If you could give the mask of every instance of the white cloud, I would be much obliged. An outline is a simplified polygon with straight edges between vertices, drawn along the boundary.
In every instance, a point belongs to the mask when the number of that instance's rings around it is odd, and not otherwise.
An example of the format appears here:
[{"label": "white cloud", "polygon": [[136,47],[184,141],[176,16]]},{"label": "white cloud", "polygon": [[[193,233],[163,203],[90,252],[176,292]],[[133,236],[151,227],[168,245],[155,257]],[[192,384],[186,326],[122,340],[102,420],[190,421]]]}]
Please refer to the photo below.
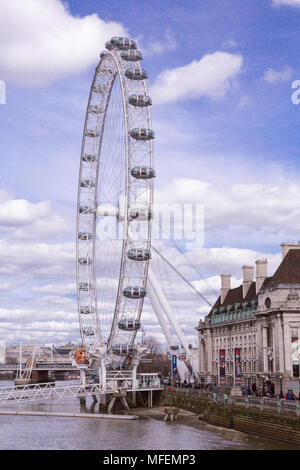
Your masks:
[{"label": "white cloud", "polygon": [[72,227],[72,221],[69,216],[62,216],[53,212],[50,201],[44,201],[36,203],[32,203],[23,199],[14,199],[12,195],[5,191],[0,191],[0,233],[3,238],[26,240],[30,241],[39,240],[52,239],[56,237],[60,237],[70,231]]},{"label": "white cloud", "polygon": [[19,243],[9,242],[5,240],[0,240],[0,257],[1,259],[0,274],[7,275],[22,275],[22,278],[44,277],[46,278],[53,277],[67,279],[74,278],[75,274],[75,243],[48,244],[46,243]]},{"label": "white cloud", "polygon": [[235,41],[233,40],[229,40],[224,42],[223,41],[222,48],[236,48],[238,45],[239,44]]},{"label": "white cloud", "polygon": [[232,81],[242,70],[243,59],[241,55],[218,51],[217,52],[203,56],[200,60],[196,60],[187,65],[170,70],[166,70],[160,74],[151,89],[151,95],[155,103],[172,103],[184,99],[197,99],[201,97],[207,97],[211,99],[219,99],[223,97],[229,89]]},{"label": "white cloud", "polygon": [[72,16],[68,10],[66,5],[59,0],[9,0],[0,0],[0,61],[1,79],[26,86],[44,86],[54,81],[70,75],[83,72],[97,61],[106,41],[114,35],[126,35],[123,25],[115,22],[105,22],[95,14],[89,15],[81,18]]},{"label": "white cloud", "polygon": [[285,67],[284,69],[276,71],[275,69],[270,68],[266,70],[262,78],[267,83],[271,84],[283,81],[287,81],[291,78],[292,74],[293,73],[291,68],[289,67]]},{"label": "white cloud", "polygon": [[247,237],[247,242],[251,236],[257,242],[258,238],[268,243],[278,240],[278,234],[287,239],[298,238],[300,227],[300,186],[286,182],[280,185],[264,184],[247,184],[241,183],[233,184],[229,187],[218,186],[196,179],[176,179],[162,190],[157,189],[155,199],[156,203],[181,204],[203,204],[205,216],[205,232],[214,230],[228,233],[232,232],[235,237],[239,237],[240,241]]},{"label": "white cloud", "polygon": [[63,295],[70,294],[76,294],[76,284],[74,283],[53,283],[43,286],[41,286],[32,288],[32,291],[40,293],[45,294],[56,296],[59,294]]},{"label": "white cloud", "polygon": [[145,53],[144,54],[148,56],[154,54],[161,54],[169,51],[173,51],[176,50],[177,46],[176,40],[174,35],[170,29],[167,29],[164,34],[164,36],[160,38],[161,39],[157,41],[149,39],[149,45],[145,46],[146,47],[141,46],[141,50]]},{"label": "white cloud", "polygon": [[287,6],[296,7],[300,7],[300,0],[272,0],[272,5],[276,7],[279,6]]}]

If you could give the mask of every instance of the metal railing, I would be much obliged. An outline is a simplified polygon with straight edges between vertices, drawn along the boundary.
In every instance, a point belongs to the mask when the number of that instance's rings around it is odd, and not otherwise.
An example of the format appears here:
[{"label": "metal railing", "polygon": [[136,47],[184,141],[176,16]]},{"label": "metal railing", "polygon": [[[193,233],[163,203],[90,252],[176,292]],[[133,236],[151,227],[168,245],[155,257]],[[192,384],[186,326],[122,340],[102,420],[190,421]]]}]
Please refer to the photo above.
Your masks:
[{"label": "metal railing", "polygon": [[200,390],[189,388],[179,388],[166,386],[165,390],[180,396],[195,397],[206,399],[225,405],[230,405],[247,408],[257,409],[261,412],[266,412],[272,414],[281,414],[287,416],[300,417],[300,400],[291,400],[262,397],[243,396],[239,397],[231,397],[226,394],[219,395],[215,392],[212,392],[200,389]]},{"label": "metal railing", "polygon": [[117,388],[113,383],[109,382],[104,387],[97,384],[88,384],[84,386],[80,384],[77,384],[65,386],[58,386],[53,383],[38,384],[15,387],[0,387],[0,405],[4,405],[17,402],[29,402],[41,400],[56,400],[66,398],[78,398],[101,394],[112,393],[119,393]]}]

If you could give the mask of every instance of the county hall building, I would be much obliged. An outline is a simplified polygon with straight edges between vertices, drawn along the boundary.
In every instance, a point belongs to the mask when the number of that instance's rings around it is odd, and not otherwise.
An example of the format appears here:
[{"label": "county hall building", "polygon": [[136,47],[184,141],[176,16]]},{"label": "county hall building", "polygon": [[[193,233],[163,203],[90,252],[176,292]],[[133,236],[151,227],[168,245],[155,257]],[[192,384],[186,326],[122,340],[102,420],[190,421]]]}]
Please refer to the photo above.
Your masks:
[{"label": "county hall building", "polygon": [[[220,295],[204,321],[200,320],[197,328],[199,337],[199,363],[200,381],[207,383],[224,383],[228,385],[256,383],[257,387],[261,389],[267,384],[274,383],[277,394],[282,386],[284,391],[290,388],[299,393],[300,313],[300,243],[282,243],[282,261],[275,273],[271,276],[267,276],[267,260],[257,260],[255,278],[253,266],[243,266],[243,283],[239,287],[231,288],[231,276],[227,274],[221,274],[221,290]],[[239,380],[235,379],[238,370]]]}]

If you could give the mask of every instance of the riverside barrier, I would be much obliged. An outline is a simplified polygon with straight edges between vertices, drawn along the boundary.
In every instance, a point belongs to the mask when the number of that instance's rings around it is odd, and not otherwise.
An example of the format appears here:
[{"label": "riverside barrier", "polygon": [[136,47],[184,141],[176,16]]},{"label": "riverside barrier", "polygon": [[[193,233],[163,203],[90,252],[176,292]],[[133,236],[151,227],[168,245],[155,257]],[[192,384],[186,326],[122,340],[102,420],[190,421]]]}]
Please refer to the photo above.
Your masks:
[{"label": "riverside barrier", "polygon": [[225,400],[221,400],[216,393],[203,391],[184,389],[174,389],[164,391],[161,397],[161,405],[174,406],[196,413],[200,419],[212,425],[240,431],[260,437],[282,442],[300,448],[300,430],[299,401],[295,402],[265,398],[243,397],[229,397]]},{"label": "riverside barrier", "polygon": [[190,388],[182,388],[172,387],[172,390],[168,389],[164,391],[179,396],[194,397],[212,401],[221,404],[231,406],[242,407],[247,409],[251,408],[272,414],[289,416],[297,418],[300,417],[300,400],[295,400],[291,401],[284,399],[279,399],[264,397],[254,397],[250,396],[232,397],[228,394],[218,394],[215,392],[203,390],[199,390]]}]

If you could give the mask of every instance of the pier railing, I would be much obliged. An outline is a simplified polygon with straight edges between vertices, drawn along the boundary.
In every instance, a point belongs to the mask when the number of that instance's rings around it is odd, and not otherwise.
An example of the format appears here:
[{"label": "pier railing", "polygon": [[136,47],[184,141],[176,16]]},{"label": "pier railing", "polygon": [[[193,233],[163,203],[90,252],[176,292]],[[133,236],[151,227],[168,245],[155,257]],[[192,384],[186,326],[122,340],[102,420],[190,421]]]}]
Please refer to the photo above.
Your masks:
[{"label": "pier railing", "polygon": [[88,384],[84,386],[79,384],[64,386],[57,385],[53,383],[38,384],[13,387],[0,387],[0,405],[4,405],[17,402],[28,402],[42,400],[54,400],[66,398],[78,398],[109,393],[118,393],[118,390],[115,384],[108,382],[104,387],[97,384]]}]

